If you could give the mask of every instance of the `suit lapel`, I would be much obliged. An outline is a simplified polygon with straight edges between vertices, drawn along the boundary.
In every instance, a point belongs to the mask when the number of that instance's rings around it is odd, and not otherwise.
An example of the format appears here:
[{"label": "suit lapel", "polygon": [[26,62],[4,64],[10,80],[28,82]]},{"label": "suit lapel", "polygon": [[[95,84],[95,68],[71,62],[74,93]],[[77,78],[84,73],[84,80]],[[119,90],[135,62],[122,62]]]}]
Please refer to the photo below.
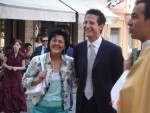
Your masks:
[{"label": "suit lapel", "polygon": [[38,49],[41,49],[39,51],[39,55],[41,55],[42,50],[42,46]]},{"label": "suit lapel", "polygon": [[83,48],[83,53],[84,51],[82,58],[83,56],[84,62],[84,71],[85,69],[87,73],[87,41],[86,41]]},{"label": "suit lapel", "polygon": [[96,57],[96,58],[94,62],[93,69],[100,63],[104,60],[101,60],[106,56],[104,55],[105,53],[104,54],[106,47],[106,42],[103,38],[102,41],[97,54]]}]

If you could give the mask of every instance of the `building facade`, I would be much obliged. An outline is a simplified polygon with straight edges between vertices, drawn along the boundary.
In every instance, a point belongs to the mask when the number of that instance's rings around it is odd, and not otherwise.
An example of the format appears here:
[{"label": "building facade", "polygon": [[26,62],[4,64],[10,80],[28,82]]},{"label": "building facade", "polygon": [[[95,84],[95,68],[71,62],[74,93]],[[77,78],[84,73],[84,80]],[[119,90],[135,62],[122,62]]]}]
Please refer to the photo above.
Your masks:
[{"label": "building facade", "polygon": [[[116,22],[112,24],[106,25],[104,30],[103,32],[103,36],[107,38],[106,39],[122,47],[123,53],[123,55],[126,59],[128,56],[128,52],[129,54],[132,50],[132,48],[136,48],[140,49],[141,48],[141,44],[140,41],[132,39],[131,38],[128,30],[128,26],[127,24],[130,17],[130,13],[131,13],[134,6],[135,0],[100,0],[99,1],[106,6],[113,12],[117,15],[119,16],[118,22],[117,20]],[[117,3],[115,4],[108,4],[112,1],[112,2],[114,1]]]},{"label": "building facade", "polygon": [[[0,20],[5,22],[5,31],[4,29],[5,35],[5,42],[0,40],[0,44],[3,46],[5,45],[5,47],[10,45],[13,40],[17,38],[21,40],[25,43],[30,42],[33,46],[37,35],[40,31],[42,27],[48,27],[50,33],[54,28],[59,27],[61,27],[68,30],[70,34],[71,38],[71,43],[75,45],[76,44],[86,39],[85,35],[84,37],[83,22],[85,14],[86,13],[82,13],[87,11],[84,10],[87,9],[78,8],[78,1],[77,3],[74,0],[74,4],[69,4],[73,1],[69,0],[62,0],[72,7],[72,8],[76,13],[76,21],[74,22],[70,22],[52,21],[40,21],[24,20],[8,19]],[[116,14],[118,16],[118,20],[113,23],[106,24],[103,30],[102,35],[105,39],[110,41],[122,47],[124,57],[127,58],[128,54],[131,50],[133,48],[139,48],[140,50],[141,45],[139,41],[135,40],[132,40],[128,31],[128,27],[127,23],[130,17],[130,14],[134,5],[135,0],[95,0],[104,6],[109,8],[109,10]],[[112,1],[117,1],[117,4],[108,4]],[[84,0],[84,2],[93,2],[93,0]],[[94,5],[93,3],[93,7],[97,7]],[[88,5],[83,3],[85,6]],[[1,44],[2,41],[4,44]],[[75,2],[76,4],[76,6],[75,7]],[[90,7],[91,6],[86,6],[88,7]],[[107,15],[106,18],[108,18]]]}]

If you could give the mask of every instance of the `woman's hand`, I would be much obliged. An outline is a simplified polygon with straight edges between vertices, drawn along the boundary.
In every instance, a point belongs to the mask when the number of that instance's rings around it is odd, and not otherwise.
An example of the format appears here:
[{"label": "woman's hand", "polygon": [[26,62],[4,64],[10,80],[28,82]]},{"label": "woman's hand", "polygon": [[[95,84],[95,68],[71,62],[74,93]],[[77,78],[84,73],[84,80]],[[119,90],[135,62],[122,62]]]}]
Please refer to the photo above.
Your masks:
[{"label": "woman's hand", "polygon": [[74,82],[77,86],[79,83],[80,79],[78,78],[76,79],[74,79]]},{"label": "woman's hand", "polygon": [[17,71],[19,69],[16,67],[12,67],[12,70]]},{"label": "woman's hand", "polygon": [[9,69],[7,70],[12,70],[14,68],[11,66],[6,67]]},{"label": "woman's hand", "polygon": [[43,71],[39,73],[38,76],[38,77],[41,81],[46,78],[47,71]]},{"label": "woman's hand", "polygon": [[47,71],[43,71],[39,73],[38,73],[37,77],[32,81],[31,85],[35,85],[41,82],[42,80],[46,78]]}]

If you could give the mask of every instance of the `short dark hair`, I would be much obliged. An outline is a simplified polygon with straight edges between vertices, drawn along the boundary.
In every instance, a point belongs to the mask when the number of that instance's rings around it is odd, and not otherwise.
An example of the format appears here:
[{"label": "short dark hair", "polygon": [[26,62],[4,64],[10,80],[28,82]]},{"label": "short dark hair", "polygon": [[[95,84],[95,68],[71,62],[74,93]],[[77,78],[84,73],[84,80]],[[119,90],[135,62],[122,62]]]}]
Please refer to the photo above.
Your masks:
[{"label": "short dark hair", "polygon": [[135,5],[137,5],[141,3],[144,3],[145,4],[145,8],[143,14],[144,12],[145,19],[150,19],[150,0],[137,0],[135,3]]},{"label": "short dark hair", "polygon": [[48,27],[43,27],[41,31],[41,35],[47,35],[48,37]]},{"label": "short dark hair", "polygon": [[47,34],[43,34],[42,36],[41,34],[40,40],[42,41],[43,38],[47,37],[48,39],[48,35]]},{"label": "short dark hair", "polygon": [[8,46],[6,47],[6,51],[11,50],[12,50],[12,47]]},{"label": "short dark hair", "polygon": [[[60,35],[63,36],[65,43],[66,48],[65,49],[62,53],[62,54],[66,54],[67,50],[70,45],[70,35],[68,31],[64,29],[60,28],[57,28],[51,32],[49,36],[48,42],[48,46],[50,45],[50,41],[51,41],[53,37],[54,39],[56,35]],[[46,50],[50,51],[50,47],[48,47],[48,49]]]},{"label": "short dark hair", "polygon": [[30,46],[32,46],[31,43],[25,43],[24,48],[26,49]]},{"label": "short dark hair", "polygon": [[97,22],[99,23],[97,24],[105,24],[106,20],[105,16],[104,15],[100,10],[96,9],[89,9],[86,13],[85,15],[90,14],[92,14],[98,16]]},{"label": "short dark hair", "polygon": [[43,27],[42,30],[42,32],[46,32],[44,31],[48,30],[48,27]]}]

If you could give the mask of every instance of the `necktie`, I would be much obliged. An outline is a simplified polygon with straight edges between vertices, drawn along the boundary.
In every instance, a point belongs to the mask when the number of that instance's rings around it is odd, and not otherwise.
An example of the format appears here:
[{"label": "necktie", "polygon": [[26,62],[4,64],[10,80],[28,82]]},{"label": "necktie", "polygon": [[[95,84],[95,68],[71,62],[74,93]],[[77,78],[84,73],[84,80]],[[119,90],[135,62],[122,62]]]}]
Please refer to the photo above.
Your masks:
[{"label": "necktie", "polygon": [[45,46],[44,49],[44,53],[45,53],[47,48]]},{"label": "necktie", "polygon": [[96,55],[94,48],[94,47],[91,43],[89,46],[89,54],[88,61],[87,76],[86,83],[85,90],[84,90],[86,98],[89,100],[93,95],[93,90],[92,75],[92,70],[94,62]]}]

